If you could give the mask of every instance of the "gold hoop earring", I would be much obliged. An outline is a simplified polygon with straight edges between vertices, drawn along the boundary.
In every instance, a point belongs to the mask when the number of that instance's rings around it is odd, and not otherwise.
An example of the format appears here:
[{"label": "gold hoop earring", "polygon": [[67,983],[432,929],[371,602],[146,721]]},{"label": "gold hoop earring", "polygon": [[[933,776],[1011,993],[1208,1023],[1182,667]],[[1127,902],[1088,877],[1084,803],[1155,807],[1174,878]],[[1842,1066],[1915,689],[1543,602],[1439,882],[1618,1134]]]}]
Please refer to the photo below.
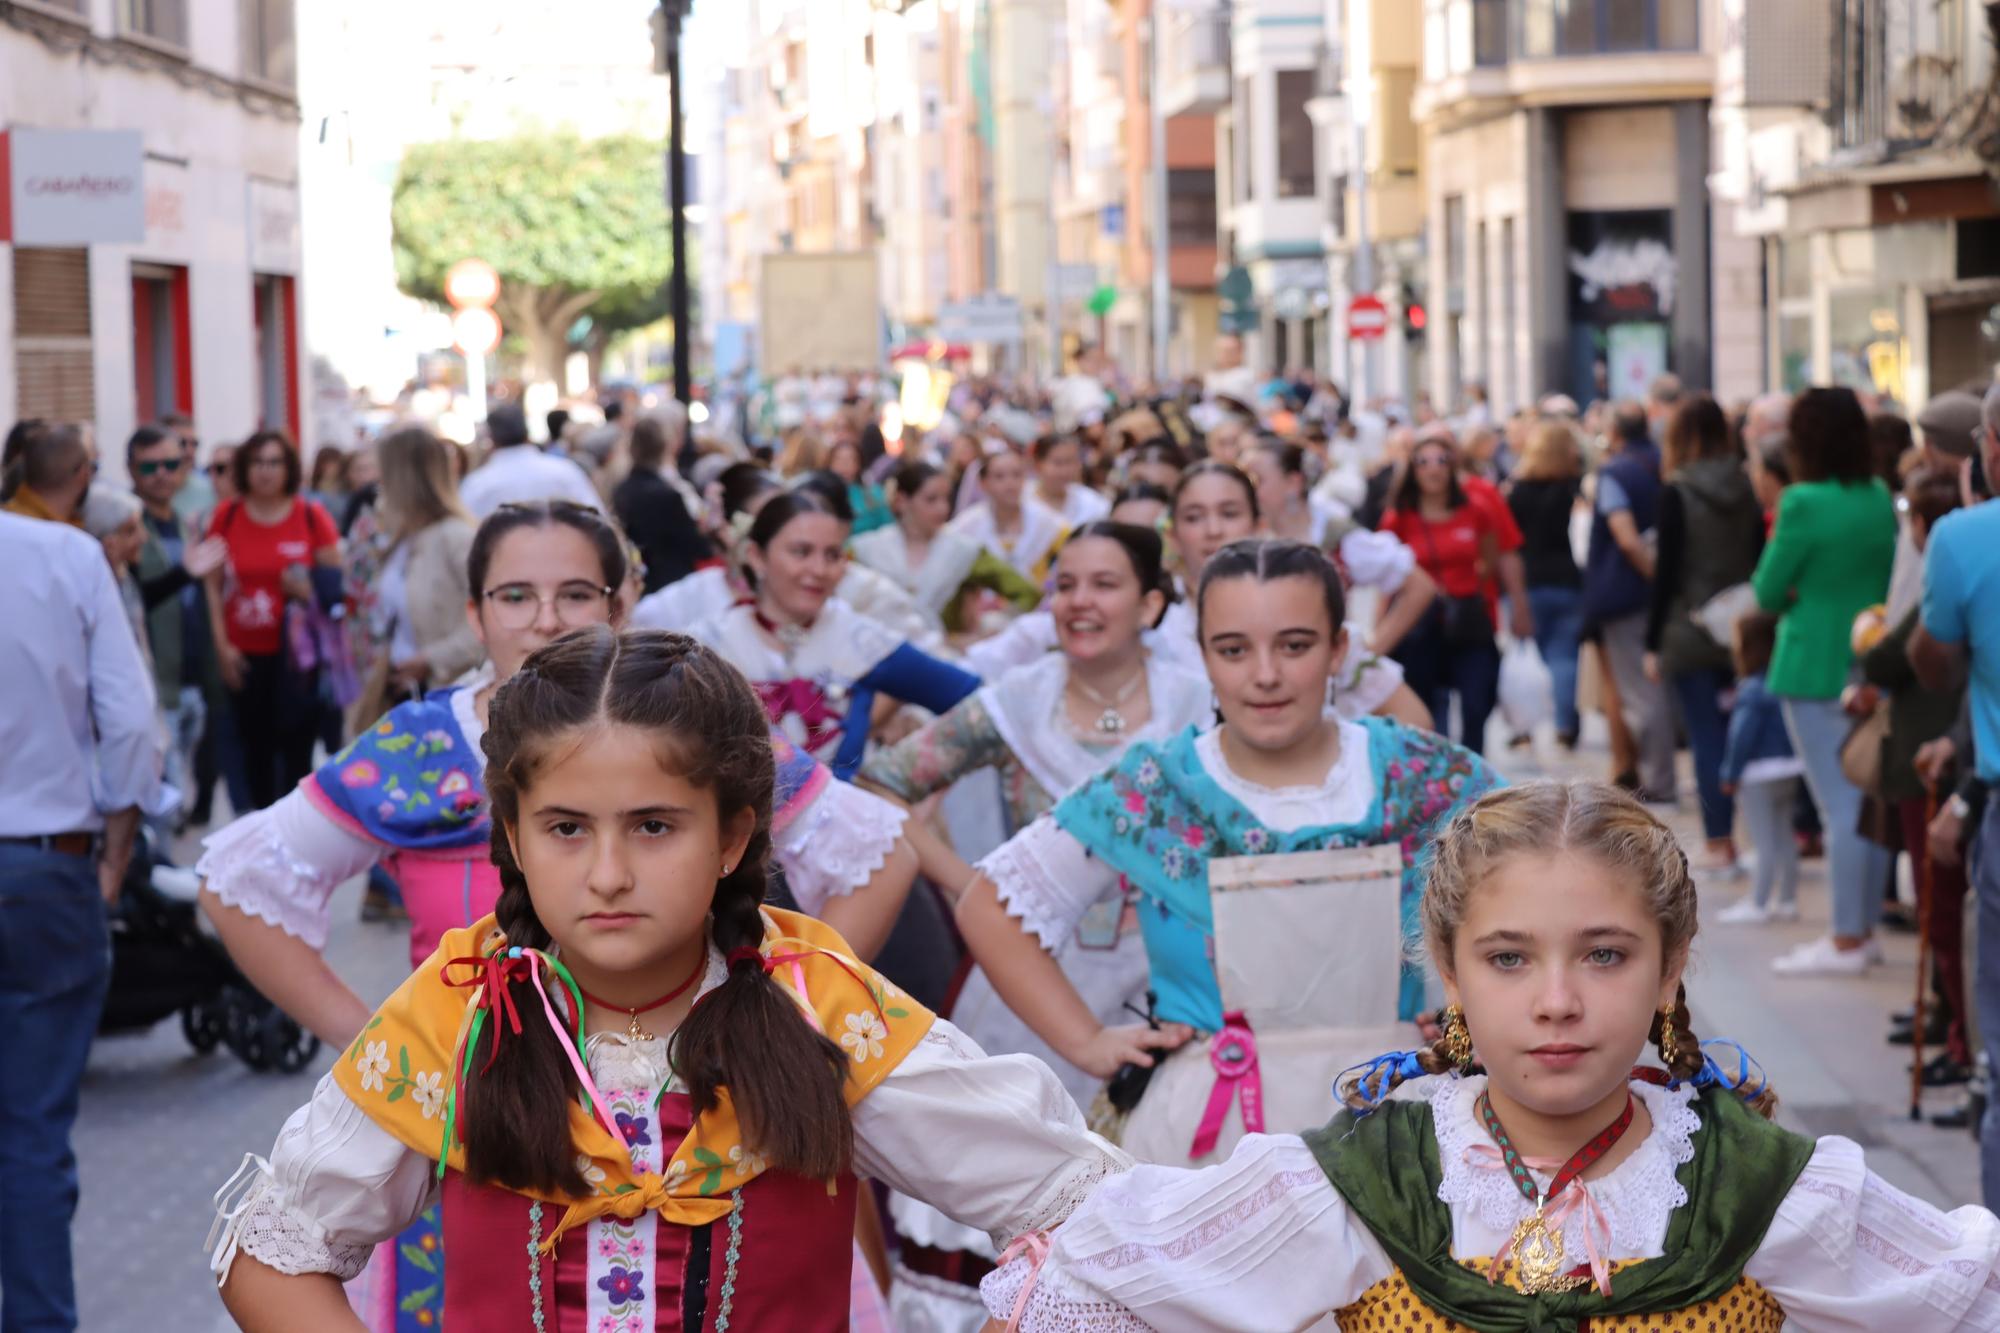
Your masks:
[{"label": "gold hoop earring", "polygon": [[1461,1006],[1453,1005],[1446,1008],[1443,1023],[1447,1059],[1462,1073],[1469,1073],[1474,1065],[1471,1039]]},{"label": "gold hoop earring", "polygon": [[1671,1071],[1679,1054],[1678,1041],[1674,1025],[1674,1020],[1678,1005],[1669,1004],[1661,1008],[1661,1029],[1658,1044],[1659,1055],[1664,1065]]}]

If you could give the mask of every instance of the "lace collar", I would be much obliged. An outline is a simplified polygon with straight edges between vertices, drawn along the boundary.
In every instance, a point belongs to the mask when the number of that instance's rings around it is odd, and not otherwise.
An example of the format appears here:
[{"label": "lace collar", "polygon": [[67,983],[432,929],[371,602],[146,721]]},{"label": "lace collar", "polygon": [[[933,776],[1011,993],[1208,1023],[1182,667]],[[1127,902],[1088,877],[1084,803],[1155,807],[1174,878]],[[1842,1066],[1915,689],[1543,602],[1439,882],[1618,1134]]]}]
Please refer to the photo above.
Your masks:
[{"label": "lace collar", "polygon": [[[1587,1184],[1610,1227],[1613,1258],[1650,1257],[1660,1251],[1670,1214],[1689,1200],[1675,1173],[1695,1156],[1691,1137],[1702,1125],[1691,1103],[1695,1092],[1691,1086],[1670,1089],[1635,1081],[1630,1086],[1651,1117],[1652,1127],[1645,1140],[1610,1173]],[[1451,1207],[1461,1235],[1467,1219],[1487,1233],[1504,1239],[1533,1209],[1504,1172],[1476,1168],[1466,1160],[1469,1146],[1492,1142],[1477,1117],[1476,1101],[1488,1082],[1483,1074],[1466,1078],[1441,1078],[1430,1097],[1442,1175],[1437,1198]],[[1573,1212],[1563,1225],[1567,1253],[1584,1255],[1583,1214]],[[1546,1189],[1549,1175],[1537,1173],[1538,1184]]]},{"label": "lace collar", "polygon": [[1268,787],[1241,776],[1230,768],[1220,742],[1220,727],[1201,733],[1194,743],[1201,766],[1220,787],[1272,828],[1285,833],[1314,824],[1354,824],[1365,818],[1376,796],[1376,780],[1371,758],[1371,737],[1366,727],[1343,719],[1338,721],[1340,751],[1320,783],[1281,787]]}]

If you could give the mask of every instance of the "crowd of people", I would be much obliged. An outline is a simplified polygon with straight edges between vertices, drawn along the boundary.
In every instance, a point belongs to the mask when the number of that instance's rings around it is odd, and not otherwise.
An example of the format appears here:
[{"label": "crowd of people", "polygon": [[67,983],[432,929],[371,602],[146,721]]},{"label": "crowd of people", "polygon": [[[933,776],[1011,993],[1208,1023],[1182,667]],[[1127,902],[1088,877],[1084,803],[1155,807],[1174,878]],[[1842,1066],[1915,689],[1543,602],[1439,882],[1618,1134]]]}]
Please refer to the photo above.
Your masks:
[{"label": "crowd of people", "polygon": [[[1357,400],[1305,373],[1255,378],[1227,338],[1208,377],[1152,393],[1089,348],[1053,383],[960,380],[934,429],[882,429],[893,389],[875,374],[785,376],[758,400],[702,418],[620,397],[540,422],[502,401],[468,450],[412,419],[306,462],[279,430],[202,449],[185,419],[139,428],[125,444],[126,487],[103,480],[87,426],[24,420],[7,435],[0,560],[48,575],[4,584],[7,678],[32,682],[0,719],[17,778],[0,779],[4,1018],[20,1053],[0,1086],[0,1296],[10,1328],[74,1326],[69,1240],[77,1087],[109,981],[106,928],[133,860],[188,889],[250,983],[337,1052],[333,1073],[224,1192],[214,1272],[244,1328],[639,1327],[685,1327],[1200,1328],[1386,1327],[1397,1299],[1477,1329],[1541,1326],[1434,1257],[1513,1256],[1506,1293],[1572,1289],[1570,1316],[1672,1313],[1728,1298],[1808,1327],[1909,1312],[1922,1277],[1939,1327],[2000,1327],[2000,1225],[1981,1210],[1937,1214],[1867,1175],[1852,1144],[1782,1134],[1755,1064],[1705,1057],[1680,984],[1701,890],[1724,928],[1797,920],[1802,861],[1826,859],[1829,932],[1770,961],[1780,976],[1861,976],[1881,961],[1880,928],[1924,931],[1932,995],[1887,1035],[1932,1050],[1925,1086],[1967,1085],[1999,1027],[2000,815],[2000,620],[2000,519],[1984,488],[2000,457],[2000,390],[1938,394],[1914,422],[1841,387],[1725,405],[1664,375],[1639,402],[1544,401],[1499,420],[1475,384],[1456,415]],[[408,921],[410,981],[377,1010],[324,959],[335,889],[365,874],[364,917]],[[1598,714],[1610,739],[1601,783],[1507,785],[1488,755],[1578,746]],[[1663,822],[1687,771],[1702,838],[1689,857]],[[2000,1108],[1982,1134],[1987,1204],[2000,1203]],[[1857,1237],[1914,1216],[1900,1261]],[[1966,890],[1977,881],[1978,958],[1965,958]]]}]

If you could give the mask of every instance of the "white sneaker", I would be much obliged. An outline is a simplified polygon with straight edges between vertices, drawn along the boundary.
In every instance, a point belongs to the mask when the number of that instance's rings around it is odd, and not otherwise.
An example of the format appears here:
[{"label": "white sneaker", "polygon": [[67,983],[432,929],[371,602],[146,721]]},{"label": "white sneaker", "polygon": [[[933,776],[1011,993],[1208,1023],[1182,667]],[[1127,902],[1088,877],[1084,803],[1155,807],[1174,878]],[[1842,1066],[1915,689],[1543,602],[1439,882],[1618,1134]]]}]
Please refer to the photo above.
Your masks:
[{"label": "white sneaker", "polygon": [[1879,936],[1870,934],[1866,939],[1859,952],[1865,955],[1870,963],[1881,963],[1886,960]]},{"label": "white sneaker", "polygon": [[1775,903],[1768,909],[1766,919],[1773,922],[1797,922],[1801,919],[1800,909],[1796,901]]},{"label": "white sneaker", "polygon": [[1819,937],[1774,960],[1771,965],[1774,973],[1785,976],[1857,976],[1865,974],[1875,961],[1866,947],[1844,951],[1837,948],[1830,937]]},{"label": "white sneaker", "polygon": [[1716,921],[1721,924],[1761,924],[1770,919],[1770,912],[1766,907],[1748,896],[1723,909],[1716,916]]}]

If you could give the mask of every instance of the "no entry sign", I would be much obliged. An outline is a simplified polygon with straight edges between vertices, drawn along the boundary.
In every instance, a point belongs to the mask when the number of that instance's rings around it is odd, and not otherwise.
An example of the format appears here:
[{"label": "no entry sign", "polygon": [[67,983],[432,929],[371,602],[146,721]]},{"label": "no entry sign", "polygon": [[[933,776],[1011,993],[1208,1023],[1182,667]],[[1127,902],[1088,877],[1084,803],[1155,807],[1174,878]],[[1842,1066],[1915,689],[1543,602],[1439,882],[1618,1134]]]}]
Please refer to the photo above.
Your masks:
[{"label": "no entry sign", "polygon": [[1389,320],[1387,308],[1381,300],[1371,294],[1364,293],[1353,298],[1347,309],[1347,330],[1349,339],[1361,341],[1379,340],[1385,336]]}]

